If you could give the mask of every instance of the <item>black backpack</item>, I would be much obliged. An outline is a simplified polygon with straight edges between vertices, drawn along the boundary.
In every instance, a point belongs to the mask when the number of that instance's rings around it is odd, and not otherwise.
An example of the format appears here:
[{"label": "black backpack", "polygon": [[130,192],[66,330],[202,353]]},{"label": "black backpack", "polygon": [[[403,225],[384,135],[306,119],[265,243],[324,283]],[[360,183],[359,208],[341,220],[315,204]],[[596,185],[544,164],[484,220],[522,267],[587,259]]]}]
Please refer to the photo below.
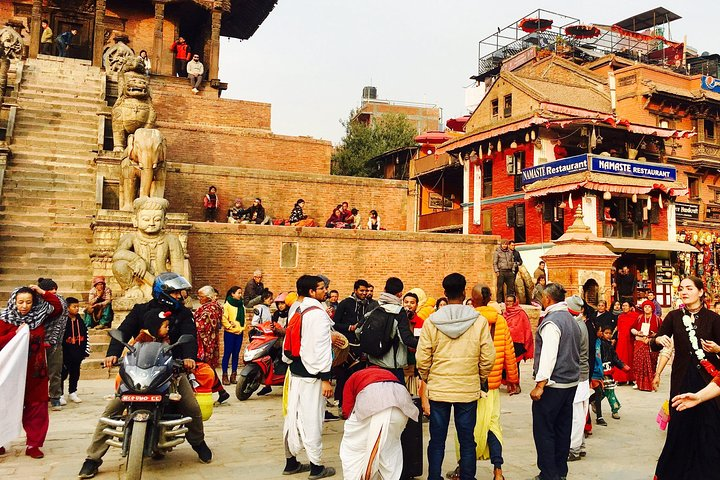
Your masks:
[{"label": "black backpack", "polygon": [[362,324],[357,331],[357,335],[360,345],[360,350],[367,355],[374,357],[383,357],[393,346],[395,342],[393,337],[394,325],[394,315],[387,312],[381,307],[377,307],[366,315]]}]

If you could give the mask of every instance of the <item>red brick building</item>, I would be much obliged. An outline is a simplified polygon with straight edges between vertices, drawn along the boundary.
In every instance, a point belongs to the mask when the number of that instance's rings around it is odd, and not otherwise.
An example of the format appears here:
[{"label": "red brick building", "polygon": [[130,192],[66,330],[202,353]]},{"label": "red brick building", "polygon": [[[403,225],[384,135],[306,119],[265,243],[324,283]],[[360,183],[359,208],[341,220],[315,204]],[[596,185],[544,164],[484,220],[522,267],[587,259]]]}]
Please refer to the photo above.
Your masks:
[{"label": "red brick building", "polygon": [[[506,45],[487,60],[502,59],[478,77],[490,87],[465,126],[465,134],[440,146],[434,154],[416,159],[413,172],[418,184],[416,213],[418,230],[492,234],[516,241],[531,272],[540,257],[573,221],[575,209],[581,204],[585,223],[619,255],[618,265],[629,265],[636,276],[639,296],[652,288],[663,305],[671,304],[671,279],[660,277],[673,265],[675,274],[687,273],[677,260],[698,250],[679,242],[675,201],[690,201],[691,207],[678,206],[683,223],[696,210],[714,212],[712,204],[720,199],[711,194],[718,180],[720,149],[715,132],[718,127],[718,93],[708,86],[708,78],[693,73],[700,67],[717,72],[717,64],[704,57],[687,60],[686,65],[670,64],[670,57],[655,61],[657,48],[631,53],[644,62],[639,62],[600,49],[589,56],[587,45],[574,47],[567,35],[556,35],[552,52],[531,44],[544,39],[530,33],[516,42],[528,42],[524,49]],[[649,37],[612,26],[612,33],[650,43]],[[693,220],[702,222],[702,213]]]}]

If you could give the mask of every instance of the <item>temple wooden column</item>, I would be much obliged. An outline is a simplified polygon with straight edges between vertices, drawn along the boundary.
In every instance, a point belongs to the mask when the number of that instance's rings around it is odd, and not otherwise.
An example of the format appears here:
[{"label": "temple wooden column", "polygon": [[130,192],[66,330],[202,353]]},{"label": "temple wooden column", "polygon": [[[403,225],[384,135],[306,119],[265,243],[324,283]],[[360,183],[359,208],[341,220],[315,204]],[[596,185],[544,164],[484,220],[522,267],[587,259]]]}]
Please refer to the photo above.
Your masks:
[{"label": "temple wooden column", "polygon": [[161,1],[154,1],[155,13],[155,21],[154,36],[152,58],[152,68],[155,73],[162,73],[161,63],[163,48],[163,28],[165,8],[165,3]]},{"label": "temple wooden column", "polygon": [[42,10],[42,0],[33,0],[31,15],[30,31],[31,39],[29,49],[29,57],[36,58],[40,49]]},{"label": "temple wooden column", "polygon": [[92,64],[95,66],[102,66],[103,54],[105,39],[104,37],[105,27],[106,0],[96,0],[96,4],[94,28]]},{"label": "temple wooden column", "polygon": [[219,6],[217,6],[212,10],[211,25],[210,52],[209,67],[209,79],[219,79],[219,66],[220,44],[220,33],[222,16],[223,12]]}]

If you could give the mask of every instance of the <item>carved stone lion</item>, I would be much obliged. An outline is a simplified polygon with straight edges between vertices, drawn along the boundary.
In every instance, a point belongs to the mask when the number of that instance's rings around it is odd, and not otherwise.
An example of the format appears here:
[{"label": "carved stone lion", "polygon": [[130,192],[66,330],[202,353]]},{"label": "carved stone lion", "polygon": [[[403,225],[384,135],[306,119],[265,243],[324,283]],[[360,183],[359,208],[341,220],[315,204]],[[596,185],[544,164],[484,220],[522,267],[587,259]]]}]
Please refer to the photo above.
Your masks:
[{"label": "carved stone lion", "polygon": [[128,58],[118,76],[118,97],[112,109],[112,124],[114,147],[114,151],[123,151],[127,144],[127,136],[133,133],[140,128],[155,128],[156,113],[152,103],[149,87],[149,82],[144,73],[144,65],[136,58]]}]

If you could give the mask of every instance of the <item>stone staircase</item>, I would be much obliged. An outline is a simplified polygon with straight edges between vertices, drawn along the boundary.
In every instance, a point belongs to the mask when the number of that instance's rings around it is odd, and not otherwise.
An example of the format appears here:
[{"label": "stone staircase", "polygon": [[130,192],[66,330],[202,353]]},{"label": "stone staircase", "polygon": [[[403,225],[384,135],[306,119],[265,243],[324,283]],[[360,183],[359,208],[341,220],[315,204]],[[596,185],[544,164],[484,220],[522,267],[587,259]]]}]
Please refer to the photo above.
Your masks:
[{"label": "stone staircase", "polygon": [[[93,150],[97,149],[98,111],[105,106],[103,72],[86,61],[44,57],[26,60],[18,93],[18,112],[0,199],[0,302],[4,304],[11,291],[18,286],[36,282],[38,277],[50,277],[58,283],[60,294],[86,300],[92,274],[90,255],[92,248],[91,221],[96,212],[96,177]],[[84,379],[95,376],[107,378],[108,371],[93,368],[104,355],[108,337],[105,332],[91,335],[93,353],[83,373]]]},{"label": "stone staircase", "polygon": [[90,287],[91,273],[90,255],[92,244],[91,220],[96,211],[96,186],[93,149],[97,149],[98,110],[105,105],[103,94],[104,83],[100,69],[84,61],[49,59],[26,60],[18,93],[18,110],[11,148],[11,158],[6,169],[0,202],[0,248],[3,258],[0,268],[0,299],[6,298],[13,288],[35,282],[40,276],[54,278],[64,296],[86,297]]}]

